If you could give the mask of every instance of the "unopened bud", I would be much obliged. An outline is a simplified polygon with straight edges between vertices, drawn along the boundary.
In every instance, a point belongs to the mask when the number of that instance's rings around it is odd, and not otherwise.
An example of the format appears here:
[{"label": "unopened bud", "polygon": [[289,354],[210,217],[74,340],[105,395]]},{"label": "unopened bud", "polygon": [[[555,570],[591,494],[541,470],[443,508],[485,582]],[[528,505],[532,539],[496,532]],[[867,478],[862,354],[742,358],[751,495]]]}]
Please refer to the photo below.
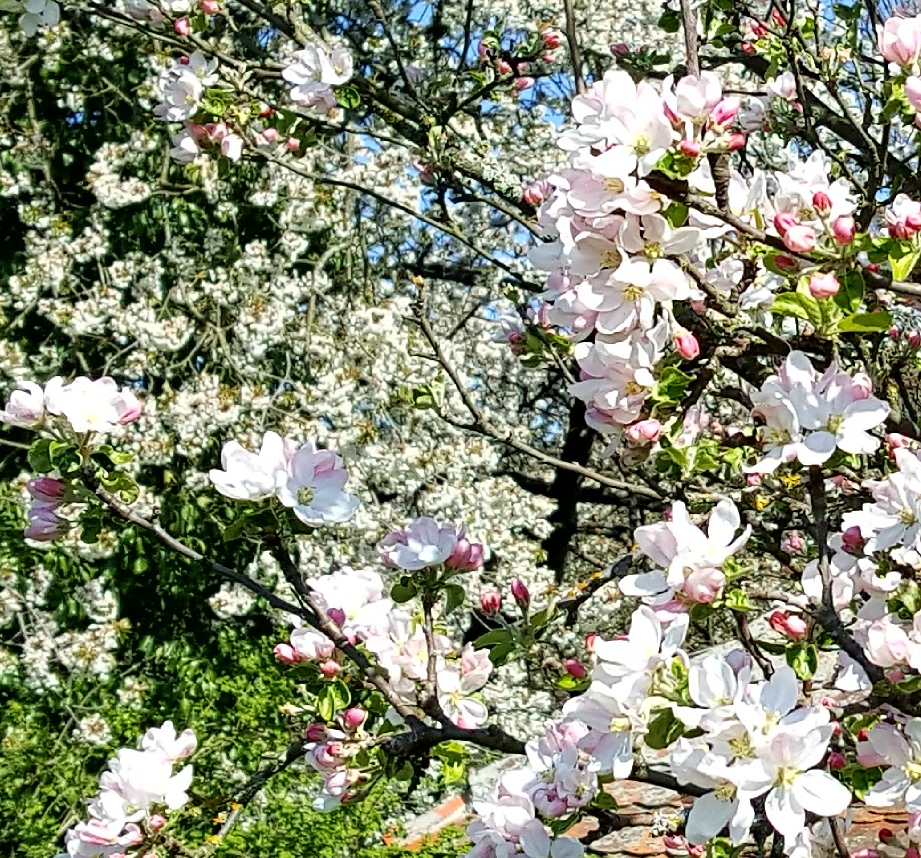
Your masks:
[{"label": "unopened bud", "polygon": [[534,78],[529,76],[522,76],[515,79],[515,88],[520,92],[533,88],[536,82]]},{"label": "unopened bud", "polygon": [[560,47],[563,42],[563,37],[559,30],[552,29],[542,30],[540,37],[548,49],[554,50]]},{"label": "unopened bud", "polygon": [[721,126],[727,126],[732,123],[739,111],[741,106],[741,99],[736,96],[729,96],[722,99],[714,108],[711,114],[711,121],[714,125]]},{"label": "unopened bud", "polygon": [[659,420],[651,418],[633,424],[626,429],[626,436],[630,442],[639,445],[655,443],[658,439],[661,433],[661,424]]},{"label": "unopened bud", "polygon": [[358,707],[351,707],[344,712],[343,717],[343,723],[347,730],[356,730],[363,725],[367,717],[367,711]]},{"label": "unopened bud", "polygon": [[833,771],[839,771],[845,768],[848,762],[842,753],[833,750],[829,755],[828,760],[828,768]]},{"label": "unopened bud", "polygon": [[567,658],[564,663],[567,672],[572,678],[581,679],[587,675],[587,671],[584,665],[576,658]]},{"label": "unopened bud", "polygon": [[288,137],[285,144],[288,150],[294,152],[299,150],[301,144],[299,139],[295,137]]},{"label": "unopened bud", "polygon": [[820,213],[826,213],[830,211],[832,207],[832,202],[827,193],[821,191],[814,193],[812,200],[812,205],[815,210]]},{"label": "unopened bud", "polygon": [[530,603],[530,594],[528,588],[520,578],[515,578],[511,584],[511,593],[516,603],[522,608],[526,608]]},{"label": "unopened bud", "polygon": [[726,144],[727,151],[737,151],[745,147],[747,137],[743,132],[736,132],[729,135]]},{"label": "unopened bud", "polygon": [[594,652],[595,643],[597,639],[597,633],[591,632],[586,635],[585,640],[585,644],[586,650],[590,653]]},{"label": "unopened bud", "polygon": [[159,814],[153,814],[147,818],[147,825],[150,830],[155,831],[160,830],[166,823],[166,818]]},{"label": "unopened bud", "polygon": [[769,624],[773,630],[793,641],[802,641],[807,637],[808,631],[808,626],[804,620],[800,617],[795,615],[789,615],[781,611],[774,611],[768,618]]},{"label": "unopened bud", "polygon": [[841,245],[849,245],[853,240],[856,233],[856,223],[853,217],[848,215],[843,215],[838,217],[832,222],[831,227],[836,242]]},{"label": "unopened bud", "polygon": [[700,144],[694,140],[684,139],[679,144],[679,149],[681,153],[689,157],[696,157],[700,154],[701,150]]},{"label": "unopened bud", "polygon": [[498,614],[501,608],[501,603],[502,597],[498,590],[492,589],[482,593],[480,597],[480,602],[481,610],[486,614],[492,616]]},{"label": "unopened bud", "polygon": [[921,332],[913,330],[906,335],[906,338],[910,347],[917,349],[921,343]]},{"label": "unopened bud", "polygon": [[187,36],[191,34],[192,30],[192,26],[189,18],[185,17],[180,17],[174,21],[174,30],[178,35]]},{"label": "unopened bud", "polygon": [[848,528],[843,532],[841,537],[843,550],[849,554],[857,554],[861,553],[866,541],[862,536],[859,526],[854,525]]},{"label": "unopened bud", "polygon": [[346,623],[346,617],[345,612],[341,609],[336,607],[327,609],[327,614],[328,618],[341,628]]},{"label": "unopened bud", "polygon": [[788,212],[780,212],[775,215],[773,223],[779,235],[783,236],[787,231],[790,228],[794,226],[798,223],[794,215]]},{"label": "unopened bud", "polygon": [[320,671],[323,676],[328,679],[335,677],[341,671],[341,666],[336,662],[332,660],[327,660],[320,665]]},{"label": "unopened bud", "polygon": [[694,334],[682,328],[677,331],[673,337],[673,342],[679,355],[686,360],[692,360],[698,357],[700,353],[700,346]]},{"label": "unopened bud", "polygon": [[307,727],[304,734],[306,741],[315,743],[325,741],[327,734],[326,726],[315,722]]},{"label": "unopened bud", "polygon": [[840,284],[835,275],[830,272],[813,274],[808,283],[809,291],[812,297],[818,300],[823,300],[832,297],[838,293],[840,289]]}]

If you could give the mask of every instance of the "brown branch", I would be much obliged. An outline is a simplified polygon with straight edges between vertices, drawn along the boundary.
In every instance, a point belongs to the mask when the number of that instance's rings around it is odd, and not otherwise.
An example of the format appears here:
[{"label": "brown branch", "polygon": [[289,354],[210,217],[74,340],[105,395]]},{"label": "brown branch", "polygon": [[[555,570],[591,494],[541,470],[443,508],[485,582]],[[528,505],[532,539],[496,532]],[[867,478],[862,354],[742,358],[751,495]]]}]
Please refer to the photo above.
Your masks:
[{"label": "brown branch", "polygon": [[434,358],[451,380],[463,403],[473,419],[473,424],[464,424],[452,420],[442,413],[441,418],[462,429],[486,436],[548,465],[572,471],[598,483],[637,496],[662,502],[662,495],[650,487],[615,479],[586,466],[560,459],[517,439],[493,426],[474,401],[468,389],[455,368],[447,358],[427,318],[421,300],[413,306],[415,319],[434,353]]}]

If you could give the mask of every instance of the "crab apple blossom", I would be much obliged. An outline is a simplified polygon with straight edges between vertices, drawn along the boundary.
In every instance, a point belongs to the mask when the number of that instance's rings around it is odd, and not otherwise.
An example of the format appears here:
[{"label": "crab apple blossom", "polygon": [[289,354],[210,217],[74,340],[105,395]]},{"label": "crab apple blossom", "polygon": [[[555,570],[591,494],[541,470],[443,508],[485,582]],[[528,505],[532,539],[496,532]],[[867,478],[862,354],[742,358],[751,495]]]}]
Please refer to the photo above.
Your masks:
[{"label": "crab apple blossom", "polygon": [[67,384],[61,377],[52,378],[44,388],[44,407],[48,414],[63,417],[75,433],[109,433],[122,424],[132,422],[140,415],[141,406],[133,392],[127,388],[119,388],[114,379],[106,377],[94,380],[82,376]]},{"label": "crab apple blossom", "polygon": [[236,441],[226,442],[221,453],[222,469],[212,469],[209,474],[211,482],[221,494],[236,500],[258,501],[273,496],[286,468],[285,444],[281,436],[274,432],[270,431],[265,433],[259,452],[254,453],[245,449]]},{"label": "crab apple blossom", "polygon": [[465,527],[446,523],[441,524],[431,518],[423,516],[413,521],[405,528],[392,531],[378,545],[379,555],[386,565],[411,571],[444,564],[456,569],[469,570],[481,565],[484,557],[484,547],[477,543],[472,543],[467,539]]},{"label": "crab apple blossom", "polygon": [[881,765],[886,766],[882,779],[871,788],[864,798],[869,806],[879,807],[904,806],[910,813],[921,812],[921,719],[912,718],[899,730],[889,724],[879,723],[869,730],[867,741],[872,752],[878,756]]},{"label": "crab apple blossom", "polygon": [[0,412],[0,421],[9,425],[30,429],[40,426],[45,414],[45,401],[44,392],[40,385],[29,381],[19,383],[18,389],[11,393],[4,410]]},{"label": "crab apple blossom", "polygon": [[889,414],[889,405],[870,395],[871,385],[866,377],[848,375],[833,364],[823,374],[819,374],[805,354],[795,351],[788,355],[778,374],[770,376],[752,398],[755,415],[764,418],[765,458],[746,469],[752,472],[771,473],[782,464],[796,461],[805,466],[821,465],[828,460],[837,448],[851,454],[867,454],[875,451],[881,442],[868,432],[881,425]]},{"label": "crab apple blossom", "polygon": [[276,473],[275,493],[282,505],[292,509],[296,517],[305,524],[314,527],[348,521],[353,515],[359,504],[358,498],[344,491],[344,487],[349,477],[340,457],[332,451],[318,449],[314,441],[309,440],[296,450],[290,440],[284,443],[286,466],[284,472]]}]

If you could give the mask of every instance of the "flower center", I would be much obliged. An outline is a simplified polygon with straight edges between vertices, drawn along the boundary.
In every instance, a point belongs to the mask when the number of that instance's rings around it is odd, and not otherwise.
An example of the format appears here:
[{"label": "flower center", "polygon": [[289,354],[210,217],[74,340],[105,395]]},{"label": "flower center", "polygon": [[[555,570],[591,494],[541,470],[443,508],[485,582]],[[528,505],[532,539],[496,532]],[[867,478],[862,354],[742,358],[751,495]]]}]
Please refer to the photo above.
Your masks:
[{"label": "flower center", "polygon": [[781,786],[790,787],[794,782],[799,772],[796,768],[790,767],[780,767],[777,774],[776,786]]},{"label": "flower center", "polygon": [[916,523],[917,519],[913,511],[908,507],[904,507],[899,513],[899,519],[900,523],[906,526],[910,526]]},{"label": "flower center", "polygon": [[622,261],[622,257],[619,251],[615,250],[608,250],[603,253],[601,257],[601,267],[613,269],[618,267]]},{"label": "flower center", "polygon": [[624,182],[618,178],[609,178],[604,181],[603,185],[605,189],[614,193],[622,193],[625,188]]},{"label": "flower center", "polygon": [[611,719],[609,727],[610,732],[615,733],[625,732],[631,730],[631,725],[629,720],[627,717],[619,716],[621,717],[616,716]]},{"label": "flower center", "polygon": [[837,433],[843,424],[844,420],[842,415],[833,415],[828,418],[827,426],[828,432]]},{"label": "flower center", "polygon": [[314,491],[312,487],[308,486],[303,486],[298,489],[297,498],[298,505],[307,506],[311,503],[314,497]]},{"label": "flower center", "polygon": [[660,257],[662,254],[662,245],[656,242],[646,243],[643,251],[646,256],[653,259]]},{"label": "flower center", "polygon": [[921,781],[921,761],[913,760],[903,765],[903,770],[907,777],[913,782]]},{"label": "flower center", "polygon": [[624,390],[627,396],[636,396],[642,394],[644,391],[644,387],[637,382],[632,380],[625,383]]},{"label": "flower center", "polygon": [[639,133],[635,138],[633,147],[636,154],[641,155],[648,153],[650,150],[650,139],[646,133]]},{"label": "flower center", "polygon": [[728,781],[724,781],[716,786],[714,791],[716,795],[720,800],[730,802],[735,800],[737,791],[736,785]]},{"label": "flower center", "polygon": [[728,743],[730,750],[735,758],[749,758],[754,756],[754,752],[752,747],[750,737],[746,732],[741,735],[730,739]]},{"label": "flower center", "polygon": [[645,292],[645,288],[636,284],[630,284],[623,291],[624,298],[628,301],[635,301],[641,298]]}]

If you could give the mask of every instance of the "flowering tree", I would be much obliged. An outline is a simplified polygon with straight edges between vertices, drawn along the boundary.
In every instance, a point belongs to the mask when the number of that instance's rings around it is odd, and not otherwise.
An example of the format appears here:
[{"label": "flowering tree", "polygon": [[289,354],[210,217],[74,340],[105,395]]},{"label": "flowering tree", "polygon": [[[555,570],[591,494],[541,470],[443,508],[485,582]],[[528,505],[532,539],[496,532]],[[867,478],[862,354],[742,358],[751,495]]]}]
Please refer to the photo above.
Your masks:
[{"label": "flowering tree", "polygon": [[[673,848],[735,856],[752,844],[778,855],[850,854],[846,831],[858,804],[905,810],[903,831],[886,831],[881,848],[907,857],[921,840],[919,516],[917,265],[921,256],[917,142],[921,101],[921,19],[873,5],[690,3],[664,9],[660,22],[676,55],[614,43],[607,59],[570,3],[559,25],[477,19],[474,6],[400,7],[293,9],[212,0],[59,5],[50,0],[15,9],[24,36],[54,45],[59,28],[111,33],[118,57],[162,45],[150,92],[119,93],[145,124],[94,162],[88,181],[106,212],[129,210],[161,192],[205,196],[227,229],[210,237],[201,205],[162,208],[154,235],[172,247],[162,258],[92,207],[80,233],[50,217],[59,200],[20,217],[26,257],[10,259],[12,328],[39,317],[51,337],[88,341],[71,367],[27,339],[9,344],[17,382],[0,417],[29,455],[28,540],[91,544],[134,532],[217,577],[290,621],[274,652],[278,669],[296,674],[305,702],[292,710],[296,736],[277,761],[242,786],[212,839],[218,844],[271,777],[298,763],[318,772],[317,810],[358,803],[383,782],[418,779],[432,760],[457,773],[474,748],[521,756],[467,828],[472,858],[577,858],[622,821],[604,786],[625,777],[672,787],[695,799],[664,833]],[[167,722],[112,758],[84,818],[63,836],[67,855],[189,854],[197,735]],[[559,694],[521,731],[504,716],[489,688],[517,661],[534,670],[538,686],[557,672]],[[463,488],[425,515],[415,515],[418,475],[400,470],[411,432],[419,432]],[[220,548],[169,513],[171,492],[192,490],[214,508]],[[225,203],[243,199],[306,227],[284,230],[273,257],[261,219]],[[254,244],[231,265],[195,269],[238,230]],[[122,174],[134,150],[161,151],[159,180]],[[715,626],[738,639],[727,655],[694,654]],[[43,139],[34,95],[25,95],[26,129],[21,150]],[[68,118],[89,135],[105,115],[88,100]],[[178,455],[198,460],[182,490],[164,477]],[[626,630],[596,605],[613,590],[629,610]],[[356,307],[349,285],[361,264],[373,300]],[[112,263],[102,233],[126,244],[133,267]],[[522,534],[499,520],[518,502],[530,504]],[[56,155],[37,148],[32,161],[52,185]],[[27,193],[26,168],[5,172],[10,197]],[[566,589],[536,590],[537,561]],[[359,414],[372,455],[352,458]],[[315,346],[340,331],[365,347]],[[580,840],[572,827],[588,814],[599,826]],[[476,610],[482,630],[468,632],[462,606]],[[240,284],[250,277],[269,288],[255,295]],[[221,386],[220,361],[238,387]],[[175,243],[171,218],[186,215]]]}]

